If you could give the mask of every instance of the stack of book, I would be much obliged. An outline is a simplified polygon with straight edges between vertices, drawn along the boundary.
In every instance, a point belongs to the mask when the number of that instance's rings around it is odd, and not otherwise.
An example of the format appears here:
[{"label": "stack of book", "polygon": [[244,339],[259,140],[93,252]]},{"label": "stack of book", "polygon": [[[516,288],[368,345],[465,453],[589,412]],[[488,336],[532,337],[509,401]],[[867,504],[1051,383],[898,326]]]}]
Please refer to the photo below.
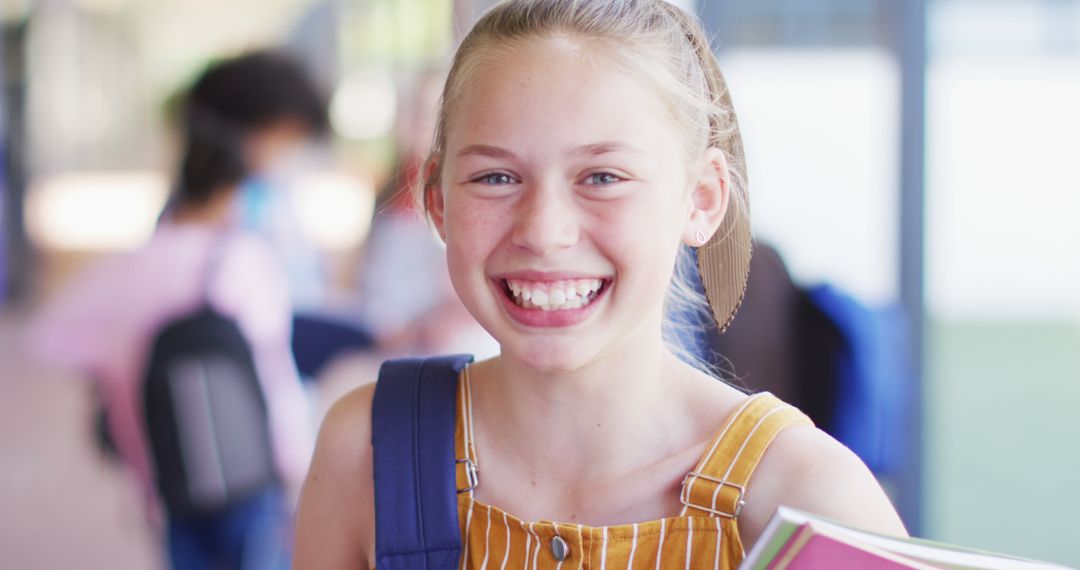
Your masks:
[{"label": "stack of book", "polygon": [[753,548],[740,566],[740,570],[827,570],[844,569],[877,570],[914,569],[927,570],[1062,570],[1063,566],[984,552],[918,539],[890,537],[853,529],[797,510],[780,507]]}]

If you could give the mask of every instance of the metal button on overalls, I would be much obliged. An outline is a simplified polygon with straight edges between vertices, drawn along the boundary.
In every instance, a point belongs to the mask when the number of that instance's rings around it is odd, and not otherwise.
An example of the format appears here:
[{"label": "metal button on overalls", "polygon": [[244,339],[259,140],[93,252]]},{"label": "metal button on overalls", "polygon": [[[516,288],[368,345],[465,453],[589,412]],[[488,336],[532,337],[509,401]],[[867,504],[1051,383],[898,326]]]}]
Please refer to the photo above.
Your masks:
[{"label": "metal button on overalls", "polygon": [[558,536],[554,536],[549,543],[554,557],[557,561],[564,561],[569,556],[570,548],[564,539]]}]

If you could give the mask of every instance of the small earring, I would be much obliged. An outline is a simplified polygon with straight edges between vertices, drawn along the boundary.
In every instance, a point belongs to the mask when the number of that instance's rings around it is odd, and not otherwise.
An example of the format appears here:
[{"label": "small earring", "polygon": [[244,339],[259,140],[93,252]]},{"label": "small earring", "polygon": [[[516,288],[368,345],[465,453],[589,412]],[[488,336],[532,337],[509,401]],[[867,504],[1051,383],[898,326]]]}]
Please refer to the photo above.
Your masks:
[{"label": "small earring", "polygon": [[703,245],[707,242],[707,238],[703,230],[699,226],[696,230],[696,238],[699,244],[699,245]]}]

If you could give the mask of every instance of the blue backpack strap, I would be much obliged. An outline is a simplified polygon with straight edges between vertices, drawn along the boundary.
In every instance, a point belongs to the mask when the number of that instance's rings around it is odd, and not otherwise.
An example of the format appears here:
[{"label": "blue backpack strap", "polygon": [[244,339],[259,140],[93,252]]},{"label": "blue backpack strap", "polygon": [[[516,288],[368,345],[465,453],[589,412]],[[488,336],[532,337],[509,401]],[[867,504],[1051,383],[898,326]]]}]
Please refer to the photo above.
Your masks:
[{"label": "blue backpack strap", "polygon": [[374,396],[372,414],[376,534],[376,561],[378,570],[445,569],[457,567],[461,551],[461,536],[457,512],[455,430],[457,379],[461,371],[473,358],[469,354],[421,359],[390,360],[382,365]]}]

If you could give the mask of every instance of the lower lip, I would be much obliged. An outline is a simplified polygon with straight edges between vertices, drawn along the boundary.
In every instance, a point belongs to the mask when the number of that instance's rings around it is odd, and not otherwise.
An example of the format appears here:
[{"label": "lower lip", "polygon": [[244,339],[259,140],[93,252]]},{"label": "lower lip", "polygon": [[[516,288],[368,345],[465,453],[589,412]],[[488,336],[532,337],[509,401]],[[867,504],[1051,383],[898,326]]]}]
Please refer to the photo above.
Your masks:
[{"label": "lower lip", "polygon": [[521,307],[509,298],[504,289],[504,284],[501,279],[493,283],[504,307],[512,318],[521,324],[532,327],[567,327],[580,323],[589,317],[597,305],[606,294],[609,287],[605,286],[591,302],[586,306],[574,309],[554,310],[545,311],[541,309]]}]

